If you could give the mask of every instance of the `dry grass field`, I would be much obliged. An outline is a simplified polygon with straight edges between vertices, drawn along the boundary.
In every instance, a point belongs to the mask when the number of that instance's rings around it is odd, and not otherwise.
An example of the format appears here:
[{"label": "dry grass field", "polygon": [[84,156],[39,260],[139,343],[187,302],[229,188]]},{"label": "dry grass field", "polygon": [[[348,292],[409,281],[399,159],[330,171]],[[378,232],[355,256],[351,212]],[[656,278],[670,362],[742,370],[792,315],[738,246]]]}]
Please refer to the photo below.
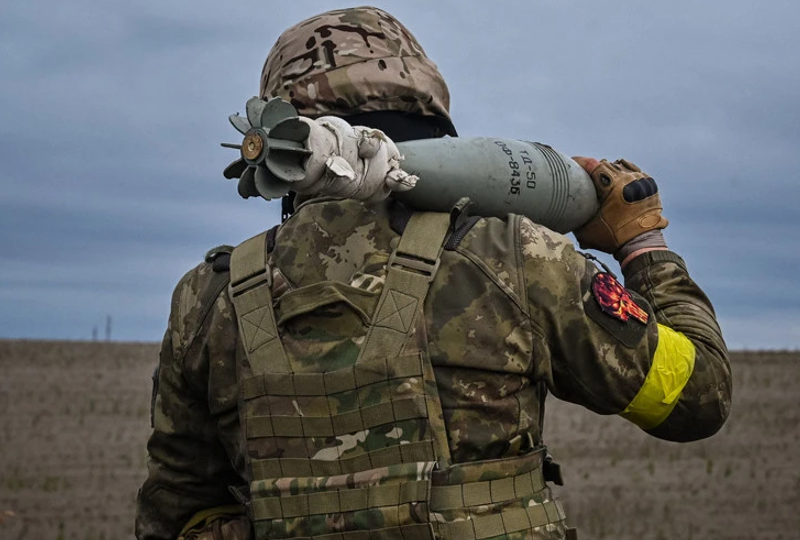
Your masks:
[{"label": "dry grass field", "polygon": [[[800,539],[800,421],[800,353],[738,353],[734,355],[735,391],[733,412],[727,426],[709,441],[680,445],[651,439],[617,417],[597,417],[575,406],[553,402],[548,410],[545,432],[552,452],[564,467],[566,486],[558,489],[572,523],[578,527],[580,539]],[[109,540],[132,538],[133,506],[136,489],[145,475],[145,443],[149,430],[150,376],[157,357],[157,345],[147,344],[0,341],[0,540]]]}]

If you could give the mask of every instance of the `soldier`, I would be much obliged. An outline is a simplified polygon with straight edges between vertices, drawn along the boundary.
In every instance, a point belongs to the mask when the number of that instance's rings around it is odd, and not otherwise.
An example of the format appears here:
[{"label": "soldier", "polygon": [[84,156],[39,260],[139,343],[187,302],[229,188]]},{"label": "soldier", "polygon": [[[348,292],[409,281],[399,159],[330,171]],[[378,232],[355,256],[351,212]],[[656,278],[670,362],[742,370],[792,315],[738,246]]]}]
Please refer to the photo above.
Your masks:
[{"label": "soldier", "polygon": [[[655,182],[631,163],[576,158],[594,180],[602,206],[596,217],[576,233],[581,246],[612,253],[620,263],[626,287],[575,249],[568,238],[513,214],[504,219],[471,217],[459,206],[451,215],[415,212],[390,198],[380,203],[313,197],[295,203],[294,213],[284,223],[237,246],[213,249],[176,287],[162,348],[153,405],[153,432],[148,445],[150,474],[138,494],[136,533],[139,540],[186,538],[454,539],[575,537],[546,482],[561,480],[544,447],[542,422],[546,392],[601,414],[619,414],[653,436],[678,442],[710,437],[727,420],[732,382],[727,353],[710,301],[689,276],[682,258],[667,248],[660,230],[666,227]],[[332,11],[302,22],[282,34],[268,56],[261,79],[261,97],[281,96],[309,118],[332,115],[382,130],[395,141],[453,135],[446,83],[410,32],[390,15],[373,7]]]}]

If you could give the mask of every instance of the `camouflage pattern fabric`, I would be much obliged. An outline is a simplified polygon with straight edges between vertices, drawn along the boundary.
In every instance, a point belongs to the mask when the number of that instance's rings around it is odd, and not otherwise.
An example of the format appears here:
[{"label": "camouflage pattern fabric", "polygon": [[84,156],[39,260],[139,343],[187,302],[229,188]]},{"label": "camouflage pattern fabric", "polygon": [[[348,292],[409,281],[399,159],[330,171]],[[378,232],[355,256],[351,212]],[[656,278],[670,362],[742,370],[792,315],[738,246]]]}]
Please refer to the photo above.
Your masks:
[{"label": "camouflage pattern fabric", "polygon": [[448,88],[436,65],[429,59],[416,39],[396,18],[378,8],[363,7],[327,12],[304,21],[286,30],[278,39],[268,56],[262,72],[260,95],[262,99],[278,96],[292,104],[301,116],[316,117],[327,115],[341,116],[376,111],[397,111],[442,118],[450,125]]},{"label": "camouflage pattern fabric", "polygon": [[[425,342],[417,337],[426,334],[423,304],[453,217],[448,214],[420,213],[412,215],[390,260],[380,296],[334,281],[316,282],[284,293],[273,306],[265,261],[266,234],[257,235],[236,248],[231,257],[231,293],[247,355],[239,369],[242,400],[240,407],[252,479],[250,493],[256,540],[307,537],[367,530],[386,540],[483,538],[508,533],[537,535],[543,530],[563,528],[564,512],[551,498],[542,474],[543,451],[450,467],[450,455],[438,386]],[[334,316],[318,324],[314,341],[335,342],[351,336],[360,336],[358,347],[322,358],[313,346],[293,349],[299,356],[285,355],[275,320],[284,328],[330,312],[336,313],[350,311],[357,317]],[[432,274],[420,273],[422,260],[436,261],[426,267]]]},{"label": "camouflage pattern fabric", "polygon": [[[689,276],[683,261],[672,252],[652,252],[638,257],[624,269],[625,284],[635,302],[649,314],[646,324],[635,320],[602,325],[600,315],[590,315],[592,279],[599,269],[576,250],[567,238],[513,214],[504,220],[492,218],[478,220],[455,249],[443,253],[441,264],[424,306],[424,321],[414,338],[428,348],[443,409],[452,462],[465,465],[531,451],[519,436],[540,448],[544,442],[540,418],[543,389],[600,414],[620,414],[632,400],[646,379],[657,344],[659,322],[685,334],[697,348],[694,371],[669,418],[647,433],[666,440],[687,441],[710,436],[720,428],[730,412],[731,380],[727,352],[709,300]],[[183,277],[173,295],[172,310],[162,348],[152,436],[149,442],[149,476],[139,493],[136,532],[139,539],[173,539],[193,514],[206,508],[237,502],[229,487],[245,502],[249,499],[246,486],[251,480],[238,410],[237,364],[244,361],[234,310],[225,288],[227,276],[204,262]],[[365,291],[365,297],[382,290],[388,256],[399,235],[390,227],[392,200],[369,207],[354,201],[308,201],[279,229],[270,262],[273,269],[273,296],[276,301],[297,288],[331,280]],[[347,368],[347,358],[354,358],[363,336],[342,333],[359,315],[342,305],[333,304],[320,311],[290,321],[281,328],[284,347],[291,358],[317,358],[332,370]],[[534,533],[512,534],[506,538],[563,538],[563,521]],[[534,507],[556,509],[546,486]],[[275,450],[259,449],[266,456]]]}]

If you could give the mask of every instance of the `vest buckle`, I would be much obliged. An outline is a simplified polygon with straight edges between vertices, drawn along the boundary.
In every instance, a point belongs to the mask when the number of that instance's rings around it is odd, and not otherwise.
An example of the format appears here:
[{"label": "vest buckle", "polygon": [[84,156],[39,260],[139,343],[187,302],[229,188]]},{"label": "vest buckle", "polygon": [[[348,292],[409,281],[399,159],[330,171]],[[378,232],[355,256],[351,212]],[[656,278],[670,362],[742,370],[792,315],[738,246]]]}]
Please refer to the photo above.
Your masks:
[{"label": "vest buckle", "polygon": [[395,249],[390,256],[387,265],[387,269],[396,268],[400,270],[409,271],[424,276],[428,282],[432,281],[440,265],[440,260],[433,260],[425,259],[406,253],[402,253]]}]

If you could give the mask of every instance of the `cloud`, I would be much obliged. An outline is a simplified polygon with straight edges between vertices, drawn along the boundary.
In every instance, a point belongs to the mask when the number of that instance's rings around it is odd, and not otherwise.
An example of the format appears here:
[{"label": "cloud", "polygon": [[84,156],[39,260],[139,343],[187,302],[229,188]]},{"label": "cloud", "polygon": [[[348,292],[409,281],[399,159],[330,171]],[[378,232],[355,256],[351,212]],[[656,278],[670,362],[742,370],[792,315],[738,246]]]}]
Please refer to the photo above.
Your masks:
[{"label": "cloud", "polygon": [[[328,1],[296,2],[276,8],[262,2],[144,2],[114,4],[80,1],[66,5],[42,0],[8,5],[0,22],[0,100],[4,122],[0,124],[0,262],[4,269],[0,298],[8,308],[0,318],[1,336],[83,337],[110,312],[122,337],[159,340],[172,286],[214,244],[236,243],[278,222],[280,209],[273,203],[242,201],[220,171],[237,155],[218,146],[237,137],[225,119],[256,92],[262,61],[280,31],[303,18],[332,7]],[[714,301],[725,329],[730,324],[738,346],[800,346],[797,323],[800,297],[791,271],[800,261],[790,242],[800,234],[793,207],[800,197],[792,159],[800,143],[800,108],[795,95],[800,82],[798,7],[792,2],[660,3],[603,2],[602,9],[589,0],[554,2],[422,2],[378,1],[413,31],[449,81],[454,119],[462,135],[492,135],[546,142],[565,152],[633,160],[658,179],[671,225],[666,235]]]}]

